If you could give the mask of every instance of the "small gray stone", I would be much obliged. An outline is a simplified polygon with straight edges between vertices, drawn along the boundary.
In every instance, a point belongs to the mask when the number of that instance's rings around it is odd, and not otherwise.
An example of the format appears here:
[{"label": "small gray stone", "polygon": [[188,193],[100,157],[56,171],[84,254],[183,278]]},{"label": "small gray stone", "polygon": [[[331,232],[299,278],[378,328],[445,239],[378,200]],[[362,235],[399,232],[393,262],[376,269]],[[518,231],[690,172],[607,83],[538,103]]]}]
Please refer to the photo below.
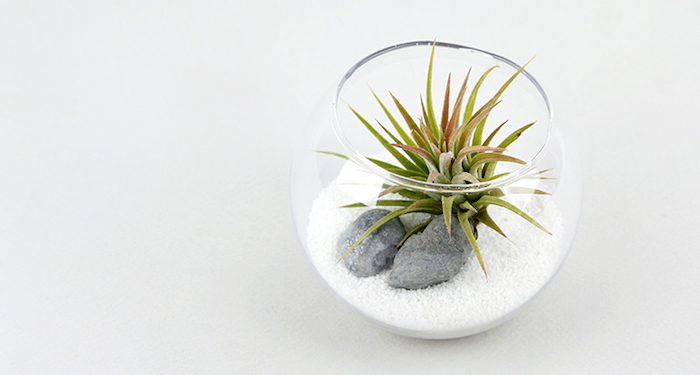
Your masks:
[{"label": "small gray stone", "polygon": [[[364,277],[376,275],[387,267],[392,264],[394,256],[398,250],[397,246],[406,233],[404,226],[398,218],[394,218],[377,229],[356,246],[348,255],[343,258],[343,262],[350,272],[359,277]],[[384,209],[372,209],[360,215],[338,239],[337,246],[342,256],[360,237],[365,232],[382,218],[392,212]]]},{"label": "small gray stone", "polygon": [[387,280],[390,286],[408,289],[419,289],[449,280],[457,274],[465,263],[473,250],[456,216],[451,218],[451,239],[448,235],[443,214],[434,218],[421,234],[411,235],[403,245],[395,257],[393,266]]}]

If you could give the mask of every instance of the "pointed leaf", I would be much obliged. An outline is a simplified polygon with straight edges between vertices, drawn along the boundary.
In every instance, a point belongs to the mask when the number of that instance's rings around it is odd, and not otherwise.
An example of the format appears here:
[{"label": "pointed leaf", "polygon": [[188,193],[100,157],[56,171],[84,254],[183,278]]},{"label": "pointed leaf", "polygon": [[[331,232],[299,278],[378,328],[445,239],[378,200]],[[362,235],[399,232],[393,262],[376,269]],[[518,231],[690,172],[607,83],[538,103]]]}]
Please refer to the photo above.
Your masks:
[{"label": "pointed leaf", "polygon": [[333,152],[328,151],[316,150],[312,150],[312,151],[323,154],[334,156],[343,159],[351,161],[351,159],[345,155]]},{"label": "pointed leaf", "polygon": [[[425,167],[425,162],[419,157],[411,153],[407,153],[407,156],[412,160],[415,165],[419,167],[422,171],[427,173],[428,169],[426,165]],[[378,125],[391,137],[394,142],[398,144],[402,142],[398,139],[391,133],[378,121],[377,120]]]},{"label": "pointed leaf", "polygon": [[449,106],[450,86],[451,74],[448,74],[448,78],[446,87],[441,120],[440,125],[440,133],[444,135],[449,119]]},{"label": "pointed leaf", "polygon": [[[381,107],[388,118],[405,143],[412,146],[416,146],[413,141],[395,119],[375,93],[370,89],[375,98],[378,102]],[[395,142],[398,143],[400,142]]]},{"label": "pointed leaf", "polygon": [[397,147],[416,154],[423,158],[429,164],[433,164],[435,163],[432,158],[432,157],[429,153],[422,149],[417,147],[409,146],[401,144],[391,144],[391,146]]},{"label": "pointed leaf", "polygon": [[360,115],[354,109],[350,108],[351,110],[365,126],[386,149],[407,169],[419,172],[420,169],[389,144],[364,118]]},{"label": "pointed leaf", "polygon": [[433,108],[432,101],[432,90],[431,86],[432,82],[433,60],[436,45],[436,41],[434,41],[431,53],[428,71],[427,83],[426,92],[426,96],[428,115],[426,121],[430,127],[433,131],[436,137],[438,133],[437,124]]},{"label": "pointed leaf", "polygon": [[[525,131],[536,123],[533,122],[518,129],[512,133],[502,141],[499,145],[500,148],[505,148],[507,147],[521,136],[523,133]],[[483,176],[486,178],[490,177],[495,173],[496,163],[490,163],[484,168],[484,172]]]},{"label": "pointed leaf", "polygon": [[411,130],[411,135],[416,142],[418,148],[425,150],[429,150],[431,146],[428,146],[429,143],[427,139],[425,139],[421,133],[414,130]]},{"label": "pointed leaf", "polygon": [[388,185],[383,185],[384,190],[378,194],[378,198],[386,195],[395,193],[403,196],[413,201],[427,198],[427,196],[423,193],[407,189],[401,186],[397,185],[390,186]]},{"label": "pointed leaf", "polygon": [[378,197],[381,197],[385,195],[394,193],[398,193],[398,191],[404,189],[402,186],[396,185],[392,186],[388,186],[388,188],[386,185],[382,187],[386,189],[384,190],[378,194]]},{"label": "pointed leaf", "polygon": [[468,146],[470,147],[465,147],[461,149],[455,159],[455,163],[460,162],[468,155],[473,153],[496,152],[501,152],[505,150],[504,148],[491,147],[487,146]]},{"label": "pointed leaf", "polygon": [[426,194],[419,192],[406,189],[402,189],[402,190],[397,191],[398,194],[409,199],[414,201],[423,199],[427,199],[428,197]]},{"label": "pointed leaf", "polygon": [[488,213],[487,210],[483,210],[474,217],[477,221],[484,224],[492,229],[505,238],[510,242],[513,243],[493,220]]},{"label": "pointed leaf", "polygon": [[506,124],[508,120],[506,120],[493,131],[482,144],[484,146],[488,146],[498,131]]},{"label": "pointed leaf", "polygon": [[[532,59],[525,64],[504,83],[498,91],[482,108],[482,109],[486,108],[496,101],[500,96],[512,82],[524,69],[532,60]],[[478,139],[475,131],[474,144],[480,143],[481,132],[483,129],[486,120],[485,116],[480,122],[477,128],[478,130]]]},{"label": "pointed leaf", "polygon": [[[455,103],[452,116],[448,124],[448,127],[445,136],[447,139],[454,132],[458,125],[460,111],[463,99],[466,91],[466,87],[469,76],[471,71],[471,67],[470,67],[464,80],[459,92],[457,101]],[[451,144],[448,144],[448,148],[452,146]]]},{"label": "pointed leaf", "polygon": [[512,186],[498,189],[494,189],[486,193],[497,197],[502,197],[507,195],[518,194],[522,194],[545,195],[551,195],[550,193],[537,189],[525,187]]},{"label": "pointed leaf", "polygon": [[[480,178],[481,183],[482,182],[495,180],[496,179],[502,177],[506,175],[508,175],[508,173],[501,173],[497,175],[496,175],[486,178]],[[528,177],[524,177],[522,178],[526,178]]]},{"label": "pointed leaf", "polygon": [[399,111],[407,124],[410,130],[413,130],[418,132],[420,131],[418,126],[410,115],[403,106],[394,95],[390,92],[390,95],[392,98]]},{"label": "pointed leaf", "polygon": [[389,172],[405,177],[412,177],[417,173],[414,171],[410,171],[393,165],[389,163],[385,162],[372,158],[366,158],[370,161],[376,165]]},{"label": "pointed leaf", "polygon": [[533,57],[521,67],[505,82],[494,96],[490,101],[491,103],[495,102],[506,89],[512,82],[525,68],[534,58],[535,57]]},{"label": "pointed leaf", "polygon": [[491,162],[497,162],[501,161],[506,162],[511,162],[519,164],[526,164],[526,162],[511,156],[501,154],[491,153],[487,153],[483,154],[480,154],[472,159],[469,172],[474,175],[478,167],[483,164]]},{"label": "pointed leaf", "polygon": [[458,217],[462,229],[466,235],[471,246],[475,254],[484,273],[486,278],[488,278],[483,259],[470,226],[468,216],[467,218],[467,213],[463,211],[458,211]]},{"label": "pointed leaf", "polygon": [[377,123],[392,140],[395,143],[402,143],[401,140],[400,140],[395,136],[385,127],[376,119],[375,120]]},{"label": "pointed leaf", "polygon": [[449,196],[442,196],[442,210],[447,230],[449,238],[451,238],[451,223],[452,211],[453,203],[455,199],[454,194]]},{"label": "pointed leaf", "polygon": [[550,232],[535,220],[524,212],[512,204],[503,200],[499,198],[488,195],[483,195],[478,201],[474,203],[474,207],[480,211],[485,207],[489,205],[495,205],[500,206],[509,210],[515,213],[531,223],[543,231],[551,235],[552,233]]},{"label": "pointed leaf", "polygon": [[518,129],[512,133],[502,141],[499,145],[500,148],[505,148],[507,147],[516,140],[528,129],[536,123],[534,122],[533,122]]},{"label": "pointed leaf", "polygon": [[432,132],[425,123],[425,122],[421,121],[420,124],[424,136],[429,140],[429,144],[433,146],[436,146],[439,150],[440,141],[438,137],[434,136]]},{"label": "pointed leaf", "polygon": [[474,116],[467,122],[461,126],[457,132],[453,134],[448,142],[454,142],[454,150],[461,149],[466,144],[466,140],[471,136],[471,134],[480,121],[486,117],[490,112],[493,108],[501,102],[497,102],[480,112]]},{"label": "pointed leaf", "polygon": [[485,152],[492,151],[502,151],[505,149],[496,148],[485,146],[471,146],[462,148],[459,152],[453,163],[452,170],[453,175],[456,175],[464,171],[463,162],[467,156],[473,153]]},{"label": "pointed leaf", "polygon": [[431,198],[427,198],[415,202],[411,205],[405,209],[404,209],[402,214],[413,212],[424,212],[434,214],[438,214],[442,212],[440,202],[437,201]]},{"label": "pointed leaf", "polygon": [[465,110],[463,121],[463,123],[467,123],[472,116],[477,94],[482,84],[486,77],[493,69],[497,68],[497,66],[493,66],[484,72],[475,85],[468,100]]},{"label": "pointed leaf", "polygon": [[466,201],[462,203],[458,206],[463,210],[468,212],[470,211],[474,213],[475,214],[479,212],[469,201]]}]

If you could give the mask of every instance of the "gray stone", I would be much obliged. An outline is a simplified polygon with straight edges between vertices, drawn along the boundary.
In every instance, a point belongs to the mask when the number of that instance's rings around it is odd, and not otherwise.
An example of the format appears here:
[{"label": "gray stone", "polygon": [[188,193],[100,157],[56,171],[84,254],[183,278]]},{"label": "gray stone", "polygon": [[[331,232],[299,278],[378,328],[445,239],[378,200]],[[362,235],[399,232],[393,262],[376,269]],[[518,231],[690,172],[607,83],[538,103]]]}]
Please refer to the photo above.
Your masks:
[{"label": "gray stone", "polygon": [[408,289],[419,289],[449,280],[457,274],[466,262],[472,250],[467,237],[455,215],[451,220],[451,239],[448,235],[443,215],[439,215],[434,218],[421,234],[411,235],[403,245],[395,257],[393,266],[387,281],[390,286]]},{"label": "gray stone", "polygon": [[[359,277],[374,276],[392,264],[395,255],[398,250],[397,246],[406,233],[404,226],[398,218],[394,218],[380,227],[367,237],[347,255],[343,258],[343,262],[350,272]],[[360,237],[365,232],[382,218],[392,212],[384,209],[372,209],[360,215],[338,239],[337,246],[342,256]]]}]

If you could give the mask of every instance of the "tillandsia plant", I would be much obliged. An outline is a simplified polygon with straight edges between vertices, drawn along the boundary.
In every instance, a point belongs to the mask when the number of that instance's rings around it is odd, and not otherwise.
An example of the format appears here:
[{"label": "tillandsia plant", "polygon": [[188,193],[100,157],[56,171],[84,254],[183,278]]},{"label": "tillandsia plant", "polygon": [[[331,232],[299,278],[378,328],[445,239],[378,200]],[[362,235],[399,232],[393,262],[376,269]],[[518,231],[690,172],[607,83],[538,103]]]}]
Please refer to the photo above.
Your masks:
[{"label": "tillandsia plant", "polygon": [[[399,165],[368,157],[372,163],[391,173],[421,182],[467,187],[469,185],[493,180],[506,174],[496,174],[496,165],[500,162],[526,164],[523,160],[504,154],[508,146],[519,138],[533,123],[525,125],[504,138],[497,146],[491,146],[504,121],[483,140],[484,129],[488,116],[500,103],[499,98],[509,85],[523,70],[527,64],[514,73],[487,102],[475,111],[475,103],[478,91],[489,73],[498,66],[492,67],[484,72],[473,87],[470,95],[466,98],[467,86],[471,69],[467,73],[454,103],[450,102],[450,74],[447,81],[440,119],[436,117],[431,93],[433,62],[435,47],[433,43],[428,70],[425,103],[421,97],[422,115],[415,120],[393,94],[389,93],[406,126],[400,124],[376,94],[371,92],[396,131],[396,136],[377,120],[377,124],[389,139],[384,136],[354,109],[349,108],[359,120],[395,159]],[[436,215],[443,214],[449,236],[452,217],[456,216],[477,257],[483,272],[487,276],[483,259],[476,242],[476,237],[470,228],[474,227],[478,236],[478,224],[484,224],[506,238],[505,234],[488,214],[487,207],[494,205],[508,209],[547,233],[552,234],[526,213],[501,198],[508,193],[548,194],[542,190],[527,188],[488,188],[484,190],[471,192],[459,191],[431,192],[394,184],[385,184],[379,198],[393,193],[400,195],[402,199],[378,199],[376,205],[400,208],[385,216],[368,229],[342,256],[341,260],[348,254],[364,239],[388,221],[407,213],[420,212]],[[400,245],[411,235],[421,232],[429,223],[431,219],[407,232]],[[342,207],[363,207],[362,202]],[[346,156],[334,153],[327,153],[346,158]]]}]

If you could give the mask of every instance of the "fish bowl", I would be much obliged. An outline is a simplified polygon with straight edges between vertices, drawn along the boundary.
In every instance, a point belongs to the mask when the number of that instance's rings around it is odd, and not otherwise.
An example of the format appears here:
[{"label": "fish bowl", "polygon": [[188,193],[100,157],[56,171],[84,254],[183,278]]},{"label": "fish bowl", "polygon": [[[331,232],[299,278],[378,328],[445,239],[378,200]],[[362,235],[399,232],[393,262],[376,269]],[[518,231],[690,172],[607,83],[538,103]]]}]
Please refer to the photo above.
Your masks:
[{"label": "fish bowl", "polygon": [[[294,224],[303,250],[318,278],[344,305],[383,329],[406,336],[428,339],[448,339],[472,335],[493,328],[520,313],[551,283],[566,258],[574,239],[581,209],[582,185],[576,153],[554,121],[552,106],[543,88],[523,66],[493,53],[456,44],[433,41],[418,41],[394,45],[370,54],[359,61],[318,101],[307,122],[300,127],[290,174],[291,204]],[[400,234],[391,244],[379,242],[383,252],[379,256],[360,249],[365,241],[377,241],[381,228],[393,222]],[[340,241],[372,209],[383,219],[364,225],[349,242]],[[355,262],[372,263],[372,272],[359,272]],[[441,235],[430,232],[434,226],[443,228]]]}]

